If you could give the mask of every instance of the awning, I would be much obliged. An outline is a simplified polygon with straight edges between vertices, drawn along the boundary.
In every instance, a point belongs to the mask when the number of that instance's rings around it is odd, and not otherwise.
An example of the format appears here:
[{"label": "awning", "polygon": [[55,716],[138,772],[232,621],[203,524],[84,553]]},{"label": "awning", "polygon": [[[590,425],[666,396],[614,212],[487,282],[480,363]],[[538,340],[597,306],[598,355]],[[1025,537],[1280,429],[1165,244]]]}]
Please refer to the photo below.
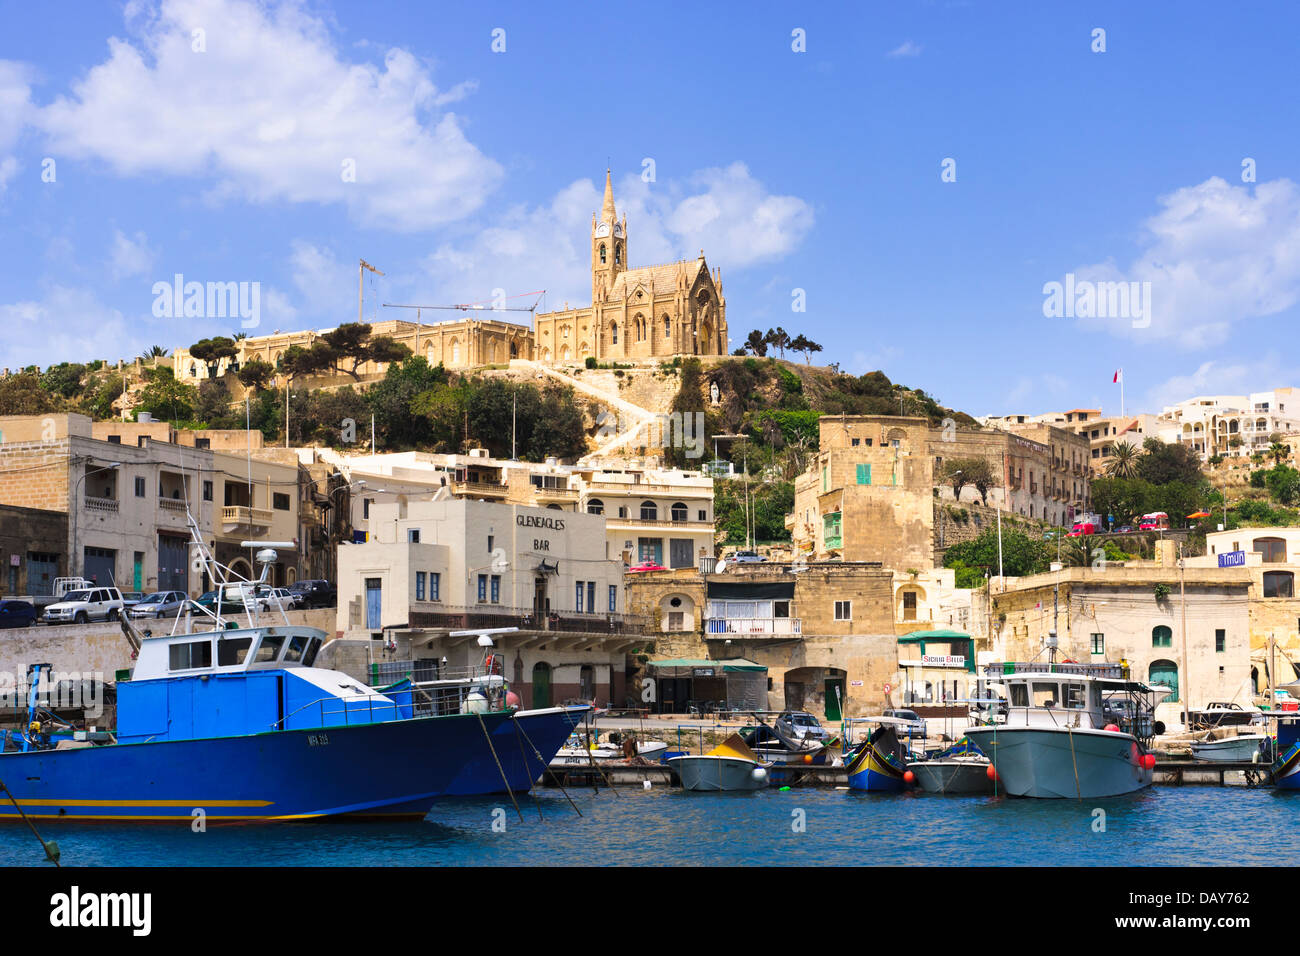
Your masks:
[{"label": "awning", "polygon": [[707,595],[708,599],[750,600],[794,599],[795,582],[756,582],[752,583],[732,582],[711,582],[707,583]]},{"label": "awning", "polygon": [[706,659],[664,659],[648,661],[648,666],[657,670],[709,668],[723,672],[767,672],[767,666],[743,659],[710,660]]},{"label": "awning", "polygon": [[920,631],[912,632],[898,637],[899,643],[970,639],[970,634],[951,630],[941,630]]}]

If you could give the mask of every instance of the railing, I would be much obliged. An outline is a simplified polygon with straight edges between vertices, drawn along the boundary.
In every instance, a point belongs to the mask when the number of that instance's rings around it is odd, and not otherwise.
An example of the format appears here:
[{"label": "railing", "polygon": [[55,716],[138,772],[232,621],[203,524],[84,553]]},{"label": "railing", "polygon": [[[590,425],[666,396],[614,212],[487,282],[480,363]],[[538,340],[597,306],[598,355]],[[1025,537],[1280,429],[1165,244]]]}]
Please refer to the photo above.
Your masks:
[{"label": "railing", "polygon": [[705,618],[705,631],[710,634],[801,634],[801,619],[797,618]]},{"label": "railing", "polygon": [[500,482],[461,480],[453,480],[451,486],[453,494],[507,495],[507,486]]},{"label": "railing", "polygon": [[577,500],[579,496],[579,490],[571,488],[561,488],[532,485],[531,487],[534,497],[541,499]]},{"label": "railing", "polygon": [[715,527],[711,521],[676,520],[669,518],[628,518],[612,517],[606,514],[606,521],[608,526],[628,525],[640,528],[651,528],[655,527],[671,529],[698,530],[711,530]]},{"label": "railing", "polygon": [[224,524],[235,524],[255,526],[270,526],[273,516],[272,511],[268,509],[252,508],[246,506],[238,505],[236,506],[223,506],[222,511],[222,520]]},{"label": "railing", "polygon": [[119,503],[117,499],[109,498],[103,498],[86,496],[84,500],[85,509],[90,512],[95,512],[109,514],[119,514]]},{"label": "railing", "polygon": [[566,631],[588,633],[643,633],[647,621],[643,616],[606,612],[591,613],[571,611],[554,611],[538,618],[531,609],[492,604],[458,606],[427,602],[413,602],[408,618],[411,628],[442,628],[461,630],[484,627],[516,627],[527,630]]},{"label": "railing", "polygon": [[159,498],[159,506],[164,510],[176,512],[184,514],[186,508],[185,501],[180,499],[164,498]]},{"label": "railing", "polygon": [[[270,725],[273,730],[325,728],[342,725],[359,725],[404,719],[400,704],[389,699],[377,699],[371,696],[361,699],[347,699],[332,697],[323,697],[303,705]],[[320,722],[304,725],[301,721],[310,718]],[[299,726],[290,726],[290,721]]]}]

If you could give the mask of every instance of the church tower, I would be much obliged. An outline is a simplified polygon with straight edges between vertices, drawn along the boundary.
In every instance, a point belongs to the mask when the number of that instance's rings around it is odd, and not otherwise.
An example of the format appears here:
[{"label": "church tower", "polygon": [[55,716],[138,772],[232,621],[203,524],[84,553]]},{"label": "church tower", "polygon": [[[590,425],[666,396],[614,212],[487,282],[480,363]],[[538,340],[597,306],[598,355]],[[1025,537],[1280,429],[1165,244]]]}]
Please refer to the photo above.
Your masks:
[{"label": "church tower", "polygon": [[620,222],[617,217],[613,196],[610,170],[607,169],[604,197],[599,219],[593,215],[592,234],[592,305],[605,299],[617,275],[627,269],[626,220]]}]

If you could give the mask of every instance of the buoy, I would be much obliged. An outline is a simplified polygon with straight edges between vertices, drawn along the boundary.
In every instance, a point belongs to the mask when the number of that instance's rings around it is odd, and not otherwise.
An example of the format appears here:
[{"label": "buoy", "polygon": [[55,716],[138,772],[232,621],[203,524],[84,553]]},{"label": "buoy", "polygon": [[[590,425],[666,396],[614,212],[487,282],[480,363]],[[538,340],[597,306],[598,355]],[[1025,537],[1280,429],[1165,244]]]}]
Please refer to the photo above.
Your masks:
[{"label": "buoy", "polygon": [[506,706],[510,709],[517,709],[520,707],[521,701],[518,695],[513,691],[508,691],[506,695]]},{"label": "buoy", "polygon": [[783,786],[779,788],[779,792],[785,792],[790,790],[790,786]]},{"label": "buoy", "polygon": [[805,764],[810,764],[813,762],[813,758],[811,754],[804,754],[803,760]]},{"label": "buoy", "polygon": [[755,781],[766,779],[767,775],[767,771],[761,767],[754,767],[751,773],[752,776]]},{"label": "buoy", "polygon": [[643,789],[648,790],[652,789],[652,782],[648,779],[643,780]]},{"label": "buoy", "polygon": [[1155,755],[1149,753],[1142,756],[1142,765],[1144,768],[1149,770],[1154,768],[1156,761]]},{"label": "buoy", "polygon": [[1114,723],[1108,723],[1103,729],[1107,732],[1119,732],[1120,728]]},{"label": "buoy", "polygon": [[483,694],[476,692],[472,692],[466,696],[461,712],[467,714],[471,713],[482,714],[488,712],[488,703],[487,699]]},{"label": "buoy", "polygon": [[910,784],[914,783],[915,779],[915,775],[913,771],[907,769],[903,775],[903,779],[905,783]]},{"label": "buoy", "polygon": [[998,775],[994,766],[991,763],[987,768],[986,775],[990,780],[994,781],[998,780]]}]

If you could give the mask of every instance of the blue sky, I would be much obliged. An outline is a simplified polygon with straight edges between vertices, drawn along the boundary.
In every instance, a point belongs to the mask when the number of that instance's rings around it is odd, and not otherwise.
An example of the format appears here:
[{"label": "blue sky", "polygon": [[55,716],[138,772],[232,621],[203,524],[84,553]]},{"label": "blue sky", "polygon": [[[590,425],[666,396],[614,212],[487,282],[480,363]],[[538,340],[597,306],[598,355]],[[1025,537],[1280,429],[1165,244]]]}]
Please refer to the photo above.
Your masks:
[{"label": "blue sky", "polygon": [[[634,266],[705,253],[722,274],[734,347],[750,329],[781,325],[823,343],[820,359],[855,373],[875,369],[973,415],[1119,406],[1112,371],[1124,367],[1129,411],[1150,411],[1187,396],[1298,385],[1296,319],[1300,285],[1300,159],[1294,43],[1300,12],[1286,4],[936,2],[849,4],[534,4],[326,3],[257,5],[231,0],[40,5],[0,0],[0,365],[131,357],[153,343],[169,348],[240,329],[238,320],[155,317],[153,285],[181,272],[187,281],[260,283],[260,333],[354,320],[359,256],[386,272],[367,292],[366,318],[375,302],[457,303],[548,288],[547,307],[589,302],[588,233],[609,162]],[[1044,284],[1077,280],[1150,282],[1150,319],[1045,317]],[[805,290],[807,312],[791,312],[793,290]],[[944,160],[955,160],[955,182],[942,181]]]}]

